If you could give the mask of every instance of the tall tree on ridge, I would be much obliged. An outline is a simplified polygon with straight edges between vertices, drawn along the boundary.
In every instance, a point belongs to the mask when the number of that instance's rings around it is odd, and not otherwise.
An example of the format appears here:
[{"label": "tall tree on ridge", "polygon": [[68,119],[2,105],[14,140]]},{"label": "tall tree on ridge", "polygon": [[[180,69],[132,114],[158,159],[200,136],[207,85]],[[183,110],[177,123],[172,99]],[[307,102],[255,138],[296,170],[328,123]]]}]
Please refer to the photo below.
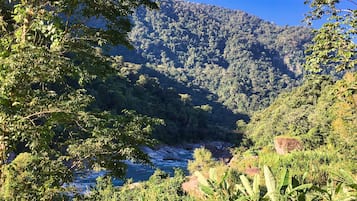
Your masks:
[{"label": "tall tree on ridge", "polygon": [[[356,40],[357,32],[357,2],[353,0],[347,0],[343,1],[339,0],[305,0],[305,4],[307,4],[311,7],[311,11],[306,16],[305,21],[310,24],[315,20],[325,19],[328,21],[323,24],[321,28],[316,31],[316,34],[313,40],[313,44],[308,48],[307,52],[308,54],[306,60],[305,68],[310,71],[315,72],[321,72],[322,68],[331,67],[338,71],[353,69],[356,69],[357,61],[357,54],[356,56],[357,48]],[[341,2],[344,2],[343,6],[347,6],[347,8],[342,8]]]}]

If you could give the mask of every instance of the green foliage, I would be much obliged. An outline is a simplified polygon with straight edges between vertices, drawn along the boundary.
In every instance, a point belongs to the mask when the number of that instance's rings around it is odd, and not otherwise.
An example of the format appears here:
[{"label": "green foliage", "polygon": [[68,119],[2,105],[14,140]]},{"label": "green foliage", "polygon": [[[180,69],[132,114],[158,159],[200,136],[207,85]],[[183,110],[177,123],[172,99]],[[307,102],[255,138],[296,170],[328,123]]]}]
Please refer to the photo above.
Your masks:
[{"label": "green foliage", "polygon": [[[254,114],[245,130],[248,136],[255,144],[255,149],[261,149],[258,155],[259,167],[263,167],[267,191],[265,198],[273,200],[356,200],[354,175],[344,174],[348,181],[341,182],[341,176],[337,179],[331,177],[330,173],[342,168],[352,172],[356,172],[356,138],[357,130],[356,125],[356,93],[357,73],[347,72],[342,80],[334,81],[326,76],[315,75],[307,77],[302,86],[294,89],[290,92],[281,94],[271,106]],[[329,72],[333,67],[336,71],[355,70],[356,64],[356,45],[353,41],[356,35],[356,9],[343,9],[338,5],[341,1],[304,1],[311,6],[312,10],[307,17],[307,21],[319,19],[329,16],[329,22],[317,31],[312,44],[307,51],[307,61],[305,65],[306,69],[315,72]],[[272,149],[274,136],[283,136],[298,137],[303,142],[304,150],[294,152],[284,155],[278,155]],[[242,177],[245,189],[240,190],[246,195],[255,195],[246,178]],[[270,165],[275,172],[281,172],[281,167],[288,168],[289,172],[283,171],[280,180],[276,178],[270,169],[264,165]],[[299,184],[296,178],[291,179],[288,172],[314,184]],[[244,164],[244,158],[234,165]],[[354,1],[349,1],[350,6],[356,5]],[[304,172],[309,172],[307,177]]]},{"label": "green foliage", "polygon": [[250,201],[267,200],[275,201],[286,200],[352,200],[356,199],[356,179],[351,175],[342,170],[340,171],[345,176],[339,176],[340,179],[336,180],[331,179],[329,183],[321,188],[310,183],[305,183],[303,178],[299,179],[295,176],[292,176],[287,169],[281,169],[279,175],[274,175],[270,169],[266,166],[264,166],[264,174],[265,180],[264,184],[260,183],[260,175],[255,175],[252,186],[246,176],[242,175],[240,177],[240,182],[229,186],[232,184],[227,184],[228,178],[226,177],[219,179],[211,175],[207,180],[201,173],[197,172],[195,174],[198,178],[201,190],[205,193],[207,200],[248,200]]},{"label": "green foliage", "polygon": [[236,123],[237,130],[243,133],[246,129],[247,123],[243,120],[238,120]]},{"label": "green foliage", "polygon": [[331,177],[325,186],[318,186],[314,187],[315,191],[314,195],[318,199],[326,200],[330,201],[345,200],[343,201],[353,200],[357,200],[357,181],[355,177],[351,174],[341,169],[337,172],[336,172],[334,177]]},{"label": "green foliage", "polygon": [[[328,171],[340,168],[355,171],[354,164],[356,160],[356,136],[357,132],[355,119],[357,119],[355,103],[356,91],[355,86],[356,80],[356,73],[347,73],[342,80],[335,82],[325,78],[321,78],[314,76],[315,80],[307,80],[302,86],[295,89],[289,93],[282,94],[271,106],[264,110],[255,114],[252,118],[251,122],[247,125],[247,133],[258,148],[269,147],[274,146],[272,140],[274,136],[282,135],[297,136],[303,143],[304,151],[294,152],[288,155],[278,156],[274,151],[268,152],[260,152],[259,157],[260,165],[266,164],[274,168],[283,166],[292,168],[292,173],[296,175],[301,175],[306,171],[312,172],[307,179],[311,182],[322,183],[327,181]],[[317,165],[315,161],[319,161]]]},{"label": "green foliage", "polygon": [[150,77],[137,72],[144,69],[139,65],[124,62],[122,69],[125,68],[129,71],[125,73],[122,77],[114,76],[104,80],[95,80],[86,87],[91,95],[95,97],[96,101],[91,104],[91,109],[98,111],[107,110],[114,114],[121,114],[123,109],[136,110],[138,113],[164,120],[165,124],[155,128],[153,132],[153,137],[164,143],[174,144],[180,142],[187,142],[219,137],[215,135],[219,129],[209,123],[210,109],[210,105],[195,106],[189,101],[181,101],[181,98],[177,90],[166,88],[159,83],[157,78]]},{"label": "green foliage", "polygon": [[188,196],[184,194],[181,188],[182,183],[186,180],[182,170],[175,170],[175,174],[172,178],[166,173],[160,170],[156,170],[154,174],[150,178],[148,181],[138,183],[134,183],[128,182],[123,186],[119,188],[113,186],[112,182],[110,177],[98,177],[96,186],[88,194],[75,197],[75,200],[85,200],[92,201],[90,200],[113,201],[125,201],[129,200],[136,201],[151,200],[164,201],[176,201],[193,200]]},{"label": "green foliage", "polygon": [[[346,73],[343,79],[336,84],[333,89],[333,94],[336,98],[336,100],[330,109],[331,112],[334,118],[331,124],[333,140],[331,140],[331,143],[342,152],[347,154],[344,156],[357,161],[356,155],[357,151],[356,143],[357,143],[357,85],[357,73]],[[345,152],[346,149],[349,152]]]},{"label": "green foliage", "polygon": [[286,135],[291,136],[297,136],[304,142],[303,146],[307,149],[315,148],[326,143],[328,132],[330,129],[329,125],[332,119],[329,109],[335,99],[331,94],[332,86],[332,82],[330,78],[322,76],[314,76],[307,79],[302,86],[294,89],[291,92],[283,93],[279,96],[271,106],[261,111],[256,113],[252,116],[251,120],[247,126],[246,132],[255,144],[255,146],[260,147],[274,144],[273,142],[274,136]]},{"label": "green foliage", "polygon": [[270,167],[264,166],[263,171],[264,169],[264,174],[266,187],[267,189],[267,193],[264,197],[269,197],[271,201],[288,200],[306,200],[307,198],[307,192],[311,189],[313,185],[311,184],[300,184],[298,180],[290,175],[288,170],[287,169],[283,169],[281,173],[280,177],[281,178],[275,177],[269,168]]},{"label": "green foliage", "polygon": [[247,126],[247,132],[257,147],[272,145],[273,136],[283,135],[296,136],[302,140],[304,149],[312,149],[331,144],[334,148],[347,156],[353,156],[356,150],[354,144],[356,141],[356,135],[357,131],[356,124],[356,94],[357,92],[355,84],[357,80],[356,73],[347,73],[341,81],[333,82],[325,77],[313,76],[314,80],[308,78],[302,86],[295,89],[291,92],[281,94],[277,100],[272,105],[266,109],[253,115],[251,121]]},{"label": "green foliage", "polygon": [[[154,119],[125,110],[119,114],[113,114],[109,112],[91,110],[90,105],[95,99],[86,90],[85,85],[95,79],[104,80],[110,76],[117,74],[122,66],[116,64],[118,58],[106,56],[103,52],[102,47],[110,45],[128,45],[127,33],[132,28],[128,16],[138,7],[142,5],[152,8],[157,7],[155,3],[149,0],[139,1],[73,1],[58,0],[54,1],[1,1],[0,22],[0,117],[1,155],[1,182],[2,196],[13,196],[16,189],[18,198],[45,199],[56,196],[63,183],[69,181],[69,167],[73,170],[83,167],[92,168],[96,166],[110,170],[115,176],[122,176],[124,171],[122,159],[134,159],[140,162],[144,162],[148,160],[146,155],[140,150],[139,146],[153,143],[148,137],[152,130],[154,125],[162,123],[159,119]],[[13,177],[14,172],[22,170],[30,176],[23,178]],[[91,20],[99,20],[104,22],[103,27],[92,26]],[[22,159],[12,161],[7,159],[11,152]],[[23,159],[25,151],[29,157],[27,161]]]},{"label": "green foliage", "polygon": [[210,168],[214,167],[218,163],[213,160],[212,153],[208,150],[203,147],[202,147],[194,150],[194,152],[193,156],[194,160],[192,162],[191,159],[188,163],[188,169],[192,175],[195,171],[208,172]]},{"label": "green foliage", "polygon": [[158,170],[152,175],[148,181],[139,183],[129,183],[120,188],[113,187],[110,178],[98,178],[96,187],[88,194],[74,200],[155,200],[233,200],[247,201],[272,200],[270,201],[279,200],[352,200],[356,199],[356,178],[346,171],[341,170],[336,173],[333,180],[332,176],[327,185],[315,185],[305,182],[306,173],[301,177],[291,174],[289,170],[284,168],[278,170],[279,174],[274,174],[270,168],[263,166],[264,182],[261,182],[260,175],[255,175],[252,184],[246,176],[240,174],[239,181],[233,169],[226,169],[222,174],[215,168],[211,168],[207,176],[201,172],[197,171],[194,174],[197,178],[201,192],[203,193],[204,197],[189,197],[182,192],[181,185],[186,180],[182,171],[176,171],[174,177],[169,177],[168,174]]},{"label": "green foliage", "polygon": [[112,183],[111,177],[98,177],[96,180],[96,184],[94,188],[90,191],[88,195],[80,196],[75,197],[74,200],[79,200],[94,201],[98,200],[105,201],[116,201],[120,199],[119,189],[115,188]]},{"label": "green foliage", "polygon": [[141,163],[149,163],[149,159],[147,155],[140,150],[138,146],[145,145],[152,145],[155,141],[150,138],[150,135],[152,131],[152,125],[160,124],[161,120],[154,119],[124,110],[122,115],[113,117],[110,113],[102,113],[97,116],[91,116],[88,122],[101,123],[101,129],[95,128],[93,130],[93,134],[96,138],[81,139],[68,146],[68,152],[75,164],[80,167],[101,168],[111,170],[115,170],[110,173],[117,177],[124,177],[126,170],[126,166],[123,162],[123,160],[130,160]]},{"label": "green foliage", "polygon": [[264,166],[264,176],[265,180],[264,184],[260,183],[260,175],[255,175],[252,186],[246,176],[240,174],[240,181],[235,183],[231,182],[234,175],[231,170],[226,171],[223,176],[216,175],[215,168],[210,169],[208,179],[202,173],[197,171],[194,175],[197,176],[201,191],[204,193],[206,200],[229,200],[252,201],[269,200],[273,201],[290,200],[307,200],[313,196],[310,193],[313,186],[312,184],[306,184],[302,181],[297,180],[296,177],[291,175],[287,169],[282,169],[280,176],[275,176],[267,166]]},{"label": "green foliage", "polygon": [[185,195],[182,190],[181,186],[185,179],[184,173],[180,170],[176,170],[174,177],[169,177],[169,175],[159,170],[157,170],[150,178],[148,181],[140,183],[136,185],[130,183],[125,185],[121,188],[120,193],[120,200],[126,201],[127,200],[132,200],[136,201],[143,200],[171,200],[169,201],[193,200],[189,196]]},{"label": "green foliage", "polygon": [[196,176],[199,183],[199,187],[200,189],[208,200],[226,200],[228,201],[237,199],[239,195],[239,191],[237,191],[237,186],[231,183],[228,179],[230,172],[227,171],[223,173],[223,175],[218,174],[215,168],[210,168],[209,171],[208,178],[205,177],[201,172],[197,171],[193,175]]},{"label": "green foliage", "polygon": [[[130,35],[132,42],[137,51],[119,50],[127,60],[138,62],[139,59],[149,67],[175,80],[177,84],[167,83],[176,88],[182,88],[182,85],[191,88],[196,88],[213,94],[214,101],[218,101],[236,113],[251,113],[256,110],[261,109],[269,105],[274,98],[285,88],[290,88],[298,83],[296,76],[303,74],[302,65],[304,61],[304,45],[310,41],[312,36],[309,29],[301,27],[280,27],[243,12],[230,10],[217,7],[181,1],[165,0],[160,3],[160,12],[151,12],[141,8],[132,16],[136,25]],[[213,115],[217,116],[217,121],[222,121],[221,113],[216,112],[217,108],[213,106]],[[198,92],[194,90],[191,95],[194,102]]]},{"label": "green foliage", "polygon": [[61,161],[56,160],[52,160],[47,156],[33,155],[29,153],[21,153],[13,160],[11,164],[4,165],[2,174],[3,182],[1,186],[0,197],[6,200],[62,200],[66,199],[66,195],[64,193],[66,189],[61,186],[72,179],[68,175],[68,170]]},{"label": "green foliage", "polygon": [[306,0],[304,3],[310,5],[311,10],[307,15],[305,19],[310,25],[313,20],[327,19],[327,21],[321,28],[317,30],[312,43],[307,50],[307,54],[305,68],[310,71],[315,72],[321,72],[326,66],[334,68],[337,71],[341,71],[356,68],[357,62],[356,52],[357,46],[354,41],[357,35],[357,23],[356,19],[357,17],[356,2],[352,1],[347,1],[345,7],[340,5],[341,1],[337,0],[329,1],[331,0]]},{"label": "green foliage", "polygon": [[258,174],[254,176],[253,184],[251,185],[248,179],[245,175],[241,175],[240,178],[241,184],[237,184],[239,185],[237,186],[239,190],[242,194],[238,200],[255,201],[259,201],[263,199],[261,195],[260,182],[260,177]]},{"label": "green foliage", "polygon": [[310,172],[306,177],[306,181],[311,183],[318,184],[324,184],[328,180],[330,172],[340,169],[345,169],[351,171],[356,171],[356,167],[354,165],[354,161],[350,159],[346,159],[343,154],[339,154],[333,147],[329,149],[324,148],[314,150],[300,151],[294,152],[284,155],[279,155],[273,152],[264,153],[260,153],[258,157],[258,167],[262,167],[265,165],[269,165],[273,170],[277,172],[282,167],[288,168],[290,173],[299,177],[303,176],[305,172]]}]

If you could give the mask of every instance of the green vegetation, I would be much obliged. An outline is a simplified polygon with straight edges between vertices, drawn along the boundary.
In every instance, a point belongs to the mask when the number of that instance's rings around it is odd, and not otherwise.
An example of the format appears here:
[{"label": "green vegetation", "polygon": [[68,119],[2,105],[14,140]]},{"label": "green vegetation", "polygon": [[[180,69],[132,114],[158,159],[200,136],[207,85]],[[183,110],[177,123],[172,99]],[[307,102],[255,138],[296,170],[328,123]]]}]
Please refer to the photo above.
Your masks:
[{"label": "green vegetation", "polygon": [[76,199],[83,200],[90,200],[113,201],[124,201],[131,200],[135,201],[150,200],[165,200],[174,201],[195,200],[187,196],[183,192],[181,186],[185,179],[184,173],[180,170],[176,170],[174,177],[169,177],[169,175],[159,170],[157,170],[150,178],[149,180],[141,183],[128,183],[119,189],[113,186],[111,182],[110,178],[98,178],[96,187],[91,191],[89,195]]},{"label": "green vegetation", "polygon": [[267,200],[271,201],[288,200],[329,200],[333,201],[348,200],[357,200],[357,178],[343,170],[339,170],[333,174],[329,174],[328,184],[320,185],[306,182],[306,173],[302,176],[296,176],[291,173],[289,169],[282,168],[277,171],[272,171],[268,166],[263,166],[261,174],[257,174],[252,178],[235,171],[235,169],[226,167],[224,171],[217,170],[217,168],[210,168],[207,172],[197,171],[193,174],[197,179],[196,187],[199,191],[195,193],[189,193],[182,191],[182,184],[186,181],[185,177],[181,171],[176,171],[174,178],[169,176],[160,170],[156,171],[148,181],[139,183],[129,183],[120,188],[113,187],[110,178],[98,178],[96,187],[92,190],[90,194],[75,198],[82,200],[166,200],[209,200],[216,201],[221,200],[260,201]]},{"label": "green vegetation", "polygon": [[353,200],[357,199],[356,189],[355,185],[357,180],[350,175],[343,171],[341,171],[335,180],[330,180],[331,183],[324,188],[321,188],[310,183],[304,183],[304,178],[299,179],[291,175],[288,170],[283,169],[279,175],[274,175],[270,169],[266,166],[264,166],[264,183],[260,182],[260,176],[256,174],[251,184],[248,178],[244,175],[240,175],[240,181],[236,183],[228,182],[229,177],[221,177],[218,182],[217,178],[214,174],[214,169],[211,169],[211,175],[207,179],[202,175],[198,174],[199,176],[200,188],[204,194],[205,198],[202,200],[240,200],[253,201],[268,200],[272,201],[287,200]]},{"label": "green vegetation", "polygon": [[[324,71],[324,75],[307,73],[301,86],[280,94],[270,106],[253,114],[248,124],[241,120],[237,122],[237,128],[246,134],[245,147],[238,148],[228,167],[212,159],[210,153],[203,149],[196,150],[194,156],[195,160],[190,162],[189,167],[191,174],[197,177],[201,194],[192,194],[198,200],[356,200],[356,163],[357,107],[356,91],[357,75],[355,71],[355,51],[356,47],[352,40],[355,36],[355,10],[341,11],[349,13],[344,18],[339,12],[338,1],[306,1],[307,5],[311,3],[312,11],[306,19],[319,19],[325,14],[330,15],[329,22],[318,31],[307,51],[308,56],[305,66],[307,70],[314,72]],[[133,36],[139,38],[143,37],[141,45],[145,44],[145,39],[153,37],[160,39],[154,46],[146,45],[147,48],[138,50],[148,63],[153,63],[159,67],[152,67],[184,83],[193,83],[217,94],[213,89],[198,82],[200,76],[192,72],[201,73],[205,70],[200,62],[192,62],[196,66],[184,65],[180,66],[181,56],[183,61],[190,61],[183,56],[189,51],[184,51],[180,54],[177,50],[180,46],[174,35],[168,35],[162,44],[160,38],[169,32],[163,30],[179,28],[183,30],[180,19],[187,24],[191,24],[203,22],[198,19],[186,22],[186,15],[175,15],[177,10],[185,6],[186,2],[163,2],[164,8],[171,11],[165,15],[149,12],[137,13],[147,18],[138,18],[140,31]],[[284,154],[277,154],[273,142],[278,139],[283,141],[292,139],[299,142],[299,149],[294,149]],[[331,73],[332,68],[345,75],[339,78],[325,75]],[[161,62],[154,49],[168,44],[172,44],[166,48],[161,47]],[[210,13],[214,13],[216,7],[202,7],[201,16],[204,20],[205,9],[211,8]],[[157,18],[172,22],[168,27],[162,26]],[[225,69],[223,63],[215,63],[215,65]],[[145,30],[159,34],[145,34]],[[204,55],[205,48],[197,55]],[[254,169],[256,176],[249,176]],[[192,11],[191,18],[195,17],[195,11]],[[227,99],[217,95],[222,101]],[[253,107],[246,110],[254,110],[258,109]],[[229,83],[229,75],[225,74]],[[218,86],[217,82],[210,82]],[[202,62],[207,61],[202,57]],[[228,105],[231,109],[235,106]],[[230,68],[230,62],[226,68]],[[177,55],[172,57],[166,55]],[[197,25],[191,27],[201,27]]]},{"label": "green vegetation", "polygon": [[[158,6],[151,1],[126,1],[119,3],[115,1],[96,2],[78,1],[71,2],[60,0],[56,1],[0,1],[0,134],[1,170],[0,175],[1,199],[12,200],[44,200],[65,197],[62,185],[70,180],[72,172],[79,168],[104,168],[120,178],[124,175],[126,166],[122,161],[127,158],[141,162],[148,162],[148,157],[140,150],[139,146],[154,143],[150,136],[153,126],[161,123],[161,120],[144,116],[124,109],[119,115],[104,111],[96,111],[89,109],[93,99],[84,86],[94,79],[104,80],[117,73],[121,66],[116,65],[115,58],[105,55],[101,50],[102,45],[128,45],[127,33],[131,28],[130,18],[126,17],[141,5],[154,8]],[[104,30],[84,22],[94,18],[103,20],[106,24]],[[15,160],[10,159],[10,155],[16,155]]]},{"label": "green vegetation", "polygon": [[162,142],[171,144],[181,142],[193,142],[204,139],[234,139],[234,136],[229,136],[230,132],[225,131],[210,123],[211,107],[208,105],[194,105],[187,94],[179,94],[176,89],[162,87],[156,78],[151,77],[139,73],[141,66],[123,62],[116,63],[124,67],[120,68],[126,75],[110,77],[104,81],[102,80],[96,80],[92,82],[86,87],[89,93],[97,100],[91,104],[90,109],[97,111],[109,111],[113,114],[121,114],[123,109],[135,110],[138,113],[164,120],[164,125],[156,126],[152,133],[154,138]]},{"label": "green vegetation", "polygon": [[[281,94],[271,106],[253,115],[249,124],[245,127],[248,138],[253,142],[255,149],[262,150],[259,154],[259,165],[268,164],[276,169],[281,166],[291,168],[296,175],[302,175],[305,170],[311,173],[307,178],[311,182],[322,184],[327,184],[329,172],[335,172],[341,169],[347,170],[355,174],[357,170],[355,165],[357,160],[356,156],[357,124],[357,73],[355,72],[356,46],[352,40],[356,37],[356,23],[351,19],[356,17],[356,12],[350,9],[341,9],[337,1],[305,1],[311,5],[312,9],[306,20],[328,17],[328,22],[319,30],[307,52],[310,53],[307,57],[306,68],[311,71],[316,72],[324,71],[331,66],[338,72],[343,70],[344,75],[342,79],[335,81],[327,75],[313,75],[307,76],[302,86],[296,88],[290,92]],[[272,149],[274,136],[281,136],[283,135],[297,138],[302,142],[303,150],[293,152],[287,155],[277,156]],[[348,12],[343,17],[341,12]],[[335,28],[330,31],[331,25]]]},{"label": "green vegetation", "polygon": [[[327,18],[327,22],[323,24],[321,28],[317,30],[313,39],[313,43],[307,50],[307,54],[305,68],[310,71],[315,72],[320,72],[326,68],[331,68],[340,71],[347,69],[355,69],[357,64],[356,52],[357,44],[355,43],[356,38],[357,20],[356,22],[357,13],[353,6],[345,8],[341,6],[339,0],[328,1],[324,0],[320,1],[312,0],[305,0],[305,4],[307,4],[311,7],[311,11],[306,16],[305,20],[310,24],[315,20]],[[346,5],[352,5],[356,6],[356,2],[352,0]]]},{"label": "green vegetation", "polygon": [[[326,23],[312,35],[310,29],[299,27],[279,27],[242,12],[173,0],[160,1],[160,11],[157,4],[150,0],[67,1],[63,0],[0,0],[0,200],[273,200],[357,200],[357,81],[356,62],[356,9],[341,8],[338,0],[306,0],[312,9],[305,20],[328,19]],[[173,177],[159,170],[147,181],[139,183],[127,182],[123,187],[114,187],[110,176],[123,179],[126,169],[125,160],[150,164],[148,157],[140,147],[153,145],[159,141],[169,143],[206,139],[223,139],[237,142],[242,137],[242,144],[233,151],[233,157],[228,164],[212,158],[212,154],[205,148],[196,149],[193,161],[189,161],[188,168],[191,175],[187,177],[178,169]],[[74,172],[81,169],[107,170],[108,175],[97,180],[97,185],[87,194],[80,194],[66,184],[72,181]],[[119,52],[124,56],[109,56]],[[238,131],[231,131],[232,126],[236,126]],[[192,190],[183,189],[184,184]]]},{"label": "green vegetation", "polygon": [[[189,93],[195,103],[206,104],[201,102],[207,97],[198,95],[200,91],[207,92],[210,99],[218,101],[236,113],[246,113],[250,114],[254,111],[264,108],[270,104],[273,100],[283,89],[292,87],[297,85],[303,73],[304,53],[304,46],[311,41],[312,35],[309,29],[301,27],[280,27],[240,11],[234,11],[217,7],[173,0],[165,0],[160,2],[160,11],[149,11],[141,9],[134,13],[133,18],[135,26],[129,36],[136,50],[129,51],[118,48],[112,51],[124,55],[125,59],[134,62],[140,62],[147,65],[151,70],[146,70],[153,75],[152,69],[169,77],[187,87],[198,89]],[[164,83],[183,90],[181,86],[174,83]],[[219,116],[222,114],[213,107],[213,115]],[[223,119],[217,117],[217,122]]]},{"label": "green vegetation", "polygon": [[208,172],[209,169],[215,167],[213,166],[217,166],[218,163],[213,160],[212,153],[208,150],[202,147],[203,148],[198,148],[194,150],[193,156],[194,160],[190,160],[188,164],[188,169],[192,175],[194,173],[197,171]]},{"label": "green vegetation", "polygon": [[21,153],[9,164],[2,168],[2,178],[4,178],[2,182],[0,197],[5,200],[32,200],[36,199],[49,200],[60,200],[65,198],[64,194],[65,190],[61,185],[63,181],[69,181],[69,171],[60,160],[52,160],[47,156],[35,155],[28,153]]}]

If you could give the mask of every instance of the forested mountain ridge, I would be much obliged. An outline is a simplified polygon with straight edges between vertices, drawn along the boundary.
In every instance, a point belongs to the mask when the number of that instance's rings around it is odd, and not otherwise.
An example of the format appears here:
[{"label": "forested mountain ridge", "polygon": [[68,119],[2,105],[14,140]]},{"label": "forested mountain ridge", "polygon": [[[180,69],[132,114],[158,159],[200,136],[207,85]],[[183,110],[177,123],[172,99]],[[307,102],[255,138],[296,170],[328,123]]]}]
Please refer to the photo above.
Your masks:
[{"label": "forested mountain ridge", "polygon": [[[88,92],[97,100],[91,104],[90,109],[97,111],[109,111],[114,114],[121,115],[123,110],[133,110],[140,114],[162,119],[164,124],[159,126],[155,126],[153,133],[153,137],[163,143],[174,144],[180,142],[191,142],[210,139],[229,140],[237,139],[238,135],[231,136],[232,131],[226,128],[232,127],[237,119],[247,119],[247,115],[240,115],[234,114],[219,104],[211,102],[203,97],[204,91],[200,90],[199,94],[202,104],[193,105],[191,98],[187,93],[196,90],[181,86],[174,81],[159,74],[155,74],[156,77],[150,77],[139,72],[142,71],[148,71],[143,66],[136,64],[125,62],[119,57],[116,62],[116,65],[120,66],[119,76],[112,76],[105,80],[97,79],[87,85]],[[175,88],[167,88],[160,85],[159,79],[179,87],[182,91],[179,93]],[[225,116],[225,121],[217,120],[217,116],[212,115],[212,106],[215,107],[216,111]]]},{"label": "forested mountain ridge", "polygon": [[141,8],[133,14],[134,27],[129,36],[135,50],[129,51],[123,48],[113,48],[112,53],[120,53],[127,61],[140,62],[157,71],[172,78],[188,87],[194,86],[207,90],[216,96],[210,99],[220,102],[236,113],[248,113],[268,106],[272,99],[278,95],[282,89],[296,86],[303,73],[302,66],[304,59],[304,45],[311,40],[312,36],[310,29],[299,27],[280,27],[243,12],[221,8],[219,7],[173,0],[160,1],[160,10],[150,11]]}]

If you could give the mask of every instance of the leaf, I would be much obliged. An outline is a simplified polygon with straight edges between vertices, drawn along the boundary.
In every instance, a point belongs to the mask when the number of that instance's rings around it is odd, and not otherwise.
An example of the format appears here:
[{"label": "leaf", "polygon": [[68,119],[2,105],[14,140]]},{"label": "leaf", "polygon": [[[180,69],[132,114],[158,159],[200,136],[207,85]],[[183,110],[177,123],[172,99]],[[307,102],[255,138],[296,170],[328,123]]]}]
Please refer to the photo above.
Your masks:
[{"label": "leaf", "polygon": [[260,186],[260,177],[258,174],[254,176],[253,185],[253,192],[257,195],[261,194],[260,193],[259,184]]},{"label": "leaf", "polygon": [[288,169],[284,168],[282,171],[281,177],[279,181],[279,184],[277,189],[278,191],[282,189],[282,187],[287,186],[288,186],[290,181],[290,177]]},{"label": "leaf", "polygon": [[236,184],[235,188],[236,187],[240,192],[241,190],[241,193],[245,194],[243,195],[248,195],[248,194],[245,189],[243,185],[241,184]]},{"label": "leaf", "polygon": [[273,201],[277,201],[278,199],[276,195],[277,194],[276,190],[276,182],[274,176],[268,166],[264,166],[264,174],[266,186],[268,191],[266,195]]},{"label": "leaf", "polygon": [[12,106],[16,106],[21,105],[21,103],[16,101],[12,103]]},{"label": "leaf", "polygon": [[215,168],[210,168],[209,171],[209,179],[210,179],[216,182],[218,181],[216,170]]},{"label": "leaf", "polygon": [[291,194],[296,191],[306,190],[307,189],[311,189],[313,186],[313,184],[305,184],[301,185],[297,187],[293,188],[289,194]]},{"label": "leaf", "polygon": [[253,189],[251,188],[250,183],[246,176],[245,175],[241,175],[240,178],[241,181],[244,187],[244,188],[248,195],[252,196],[254,193]]},{"label": "leaf", "polygon": [[342,169],[340,169],[339,172],[338,176],[342,179],[347,183],[349,184],[353,184],[357,185],[357,180],[349,173]]},{"label": "leaf", "polygon": [[204,193],[209,196],[212,196],[214,193],[214,191],[211,187],[207,186],[200,186],[200,188],[202,191]]},{"label": "leaf", "polygon": [[209,184],[207,180],[202,174],[201,172],[197,171],[195,173],[194,171],[194,176],[196,176],[199,183],[204,186],[209,186]]},{"label": "leaf", "polygon": [[342,184],[344,183],[338,183],[338,184],[335,189],[334,193],[337,194],[339,194],[340,193],[342,189]]},{"label": "leaf", "polygon": [[277,191],[276,190],[276,184],[274,176],[268,166],[264,166],[264,173],[266,186],[269,194],[270,193]]},{"label": "leaf", "polygon": [[228,172],[224,172],[224,174],[221,180],[218,185],[225,190],[229,190],[230,186],[230,185],[227,181],[228,176]]}]

